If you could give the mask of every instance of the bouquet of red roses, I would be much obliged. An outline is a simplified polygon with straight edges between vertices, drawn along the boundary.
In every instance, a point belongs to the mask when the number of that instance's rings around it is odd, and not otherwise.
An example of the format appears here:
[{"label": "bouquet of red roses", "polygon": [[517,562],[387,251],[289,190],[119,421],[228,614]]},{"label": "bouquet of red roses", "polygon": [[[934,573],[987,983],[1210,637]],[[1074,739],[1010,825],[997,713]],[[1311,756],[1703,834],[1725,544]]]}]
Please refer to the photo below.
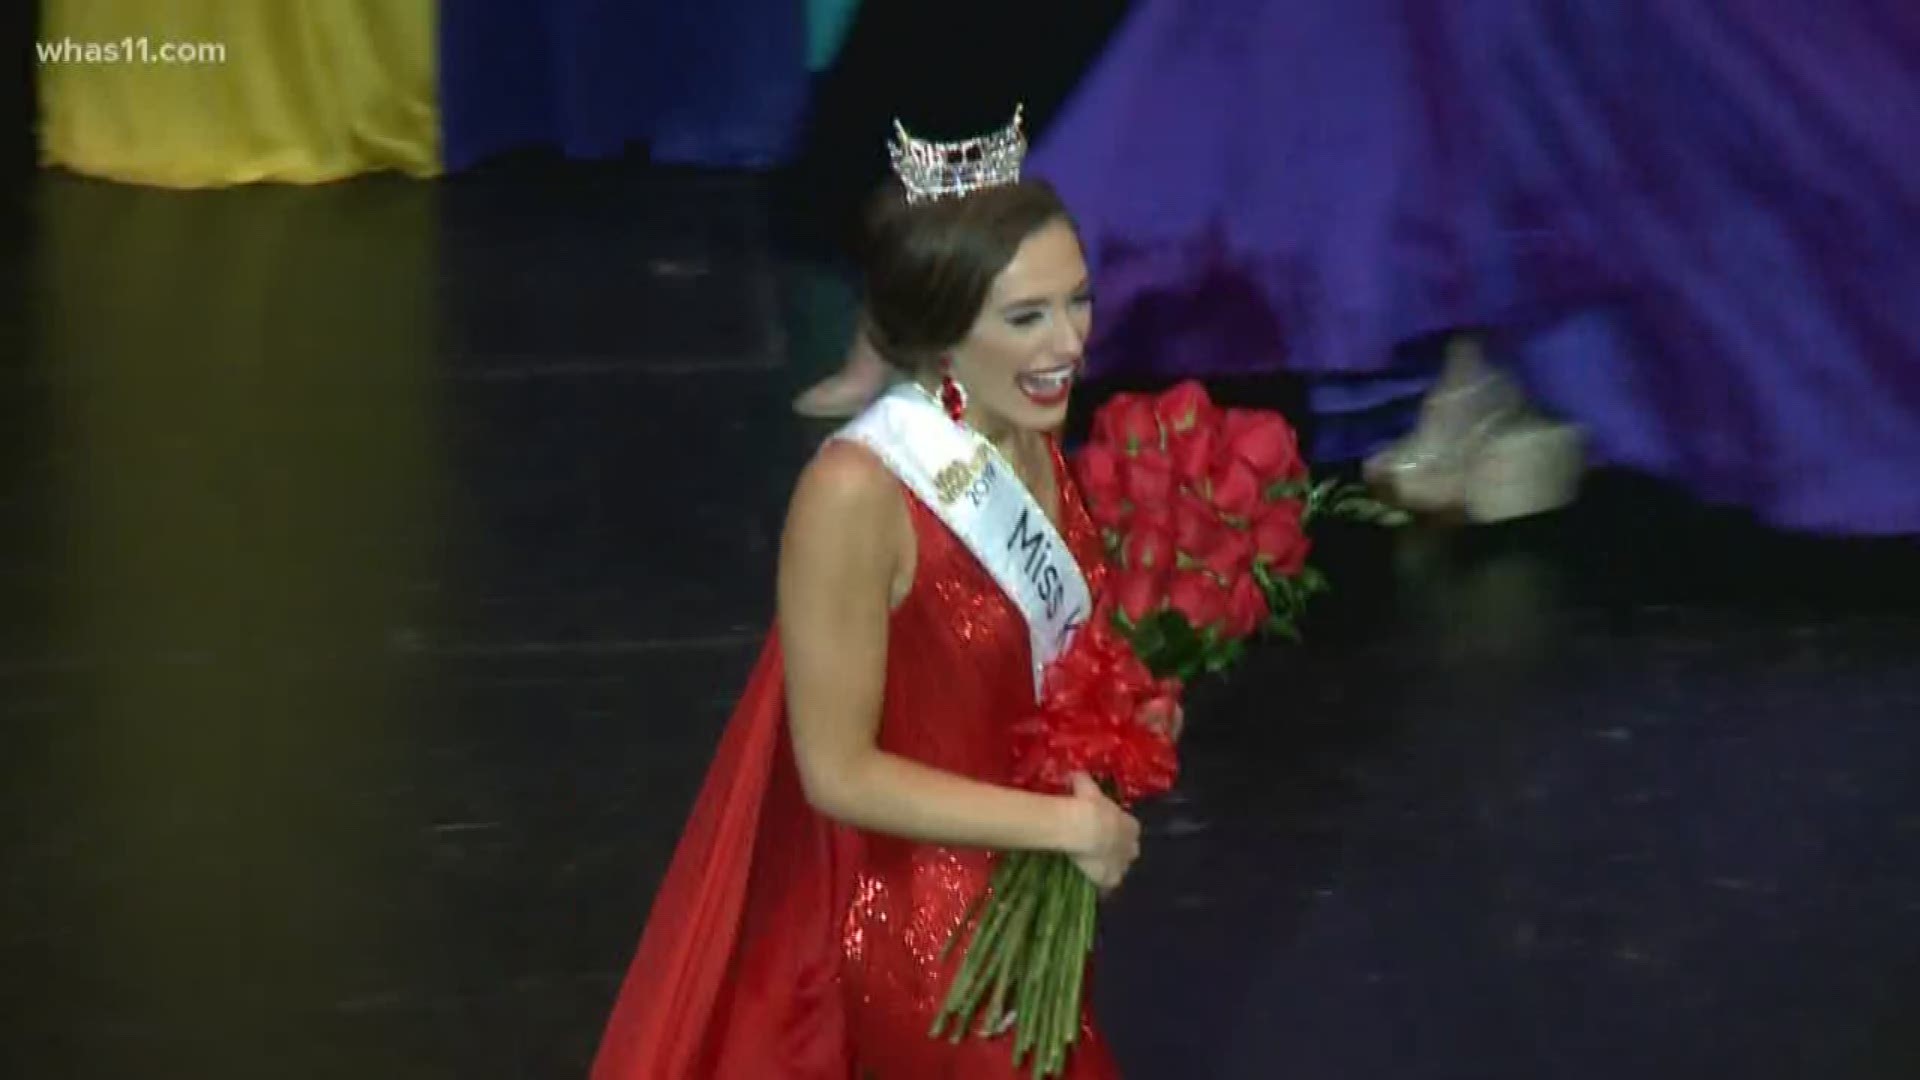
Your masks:
[{"label": "bouquet of red roses", "polygon": [[[1385,509],[1336,483],[1312,483],[1292,428],[1277,413],[1217,408],[1199,383],[1186,382],[1156,397],[1119,394],[1096,415],[1093,440],[1073,462],[1091,512],[1102,530],[1117,576],[1094,616],[1046,671],[1038,711],[1016,726],[1016,782],[1036,790],[1065,792],[1076,772],[1091,776],[1123,806],[1167,792],[1178,774],[1171,725],[1185,681],[1230,667],[1257,631],[1297,636],[1296,621],[1308,599],[1328,586],[1308,564],[1307,522],[1320,510],[1382,520]],[[964,959],[936,1018],[932,1035],[961,1039],[970,1027],[988,1035],[1013,1027],[1015,1062],[1030,1061],[1035,1079],[1058,1074],[1079,1033],[1084,973],[1095,930],[1096,890],[1065,855],[1017,851],[1006,856],[948,944],[949,951],[970,935]]]},{"label": "bouquet of red roses", "polygon": [[[1035,1079],[1058,1074],[1079,1035],[1085,972],[1094,937],[1097,896],[1093,883],[1064,854],[1021,850],[1001,858],[985,895],[977,899],[946,948],[950,951],[971,930],[965,956],[931,1031],[958,1041],[970,1027],[990,1036],[1012,1025],[1015,1063],[1029,1062]],[[1125,805],[1169,791],[1178,769],[1170,727],[1155,720],[1171,718],[1178,705],[1179,683],[1153,677],[1118,630],[1110,610],[1102,610],[1076,636],[1068,649],[1047,668],[1039,710],[1015,727],[1015,782],[1035,790],[1065,794],[1077,772],[1097,779],[1110,797]]]},{"label": "bouquet of red roses", "polygon": [[1248,639],[1260,631],[1298,639],[1297,623],[1310,598],[1329,589],[1326,577],[1307,563],[1312,547],[1307,528],[1320,513],[1378,521],[1393,521],[1392,513],[1354,487],[1330,480],[1314,484],[1300,453],[1296,431],[1276,412],[1217,407],[1201,384],[1188,380],[1156,396],[1118,394],[1097,413],[1091,442],[1075,458],[1076,471],[1092,515],[1103,531],[1117,574],[1115,592],[1122,629],[1154,672],[1184,678],[1225,670],[1241,656]]}]

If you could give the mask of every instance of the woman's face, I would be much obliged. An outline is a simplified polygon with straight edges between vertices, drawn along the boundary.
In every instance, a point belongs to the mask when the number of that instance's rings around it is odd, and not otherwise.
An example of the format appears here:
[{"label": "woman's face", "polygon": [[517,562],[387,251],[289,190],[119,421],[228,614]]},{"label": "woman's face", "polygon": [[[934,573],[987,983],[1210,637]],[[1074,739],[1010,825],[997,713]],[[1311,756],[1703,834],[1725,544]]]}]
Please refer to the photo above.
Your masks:
[{"label": "woman's face", "polygon": [[1065,220],[1054,220],[1028,237],[995,280],[972,329],[951,354],[951,374],[967,392],[969,418],[976,428],[1056,429],[1064,422],[1073,385],[1083,360],[1084,346],[1090,331],[1092,303],[1085,260],[1076,234]]}]

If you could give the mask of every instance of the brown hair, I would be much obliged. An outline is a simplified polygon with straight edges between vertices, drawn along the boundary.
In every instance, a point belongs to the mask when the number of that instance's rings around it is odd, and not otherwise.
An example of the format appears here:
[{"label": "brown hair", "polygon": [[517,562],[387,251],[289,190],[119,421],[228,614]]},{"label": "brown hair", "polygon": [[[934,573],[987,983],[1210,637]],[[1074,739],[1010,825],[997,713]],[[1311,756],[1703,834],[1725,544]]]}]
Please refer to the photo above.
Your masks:
[{"label": "brown hair", "polygon": [[953,198],[909,205],[898,182],[891,181],[878,193],[868,212],[861,253],[865,271],[866,305],[864,327],[877,352],[895,366],[909,372],[922,371],[964,338],[978,318],[992,284],[1026,239],[1056,219],[1072,223],[1056,191],[1043,181],[1030,179]]}]

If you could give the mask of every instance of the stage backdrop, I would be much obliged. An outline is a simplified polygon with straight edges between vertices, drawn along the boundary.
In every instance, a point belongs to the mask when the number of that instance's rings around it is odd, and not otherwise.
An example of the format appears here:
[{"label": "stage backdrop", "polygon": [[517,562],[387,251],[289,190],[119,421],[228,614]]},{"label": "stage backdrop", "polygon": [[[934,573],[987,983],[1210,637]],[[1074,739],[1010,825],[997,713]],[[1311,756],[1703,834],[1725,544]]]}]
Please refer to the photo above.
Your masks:
[{"label": "stage backdrop", "polygon": [[645,146],[656,161],[719,167],[761,167],[785,155],[808,95],[808,19],[805,5],[795,0],[545,0],[508,4],[481,0],[445,0],[440,29],[440,91],[447,167],[456,171],[503,152],[529,148],[555,149],[573,158],[613,157],[631,145]]},{"label": "stage backdrop", "polygon": [[45,0],[39,46],[63,55],[36,58],[42,105],[42,160],[86,175],[172,187],[203,187],[259,181],[321,182],[373,170],[395,169],[417,175],[435,174],[440,162],[433,81],[434,0],[127,0]]}]

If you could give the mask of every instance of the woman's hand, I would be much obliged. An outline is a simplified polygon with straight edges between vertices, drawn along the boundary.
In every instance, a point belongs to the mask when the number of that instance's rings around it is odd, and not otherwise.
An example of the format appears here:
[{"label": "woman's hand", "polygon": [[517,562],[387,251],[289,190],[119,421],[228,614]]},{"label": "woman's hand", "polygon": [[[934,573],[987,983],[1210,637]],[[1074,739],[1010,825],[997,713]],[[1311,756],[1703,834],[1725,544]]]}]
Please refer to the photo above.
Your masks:
[{"label": "woman's hand", "polygon": [[1079,836],[1067,853],[1076,865],[1102,893],[1109,893],[1119,886],[1139,853],[1140,826],[1137,820],[1109,799],[1092,779],[1084,774],[1076,774],[1073,780],[1072,800]]}]

